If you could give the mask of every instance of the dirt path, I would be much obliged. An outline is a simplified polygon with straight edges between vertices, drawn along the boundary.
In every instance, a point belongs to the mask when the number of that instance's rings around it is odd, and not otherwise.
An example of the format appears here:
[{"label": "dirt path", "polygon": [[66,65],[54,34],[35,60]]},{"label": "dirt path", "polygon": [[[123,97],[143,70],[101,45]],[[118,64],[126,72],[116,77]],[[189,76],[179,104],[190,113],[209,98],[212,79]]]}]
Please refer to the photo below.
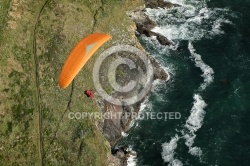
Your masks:
[{"label": "dirt path", "polygon": [[36,105],[38,112],[38,135],[39,133],[38,140],[39,138],[38,143],[39,153],[40,165],[42,166],[44,165],[43,154],[43,146],[42,129],[42,112],[40,104],[40,90],[39,86],[40,84],[39,79],[39,75],[38,68],[39,70],[37,55],[37,49],[36,38],[36,32],[38,25],[39,20],[42,12],[46,5],[50,0],[46,0],[42,6],[36,18],[34,26],[33,35],[33,63],[35,71],[35,86],[36,92],[35,90],[36,96]]}]

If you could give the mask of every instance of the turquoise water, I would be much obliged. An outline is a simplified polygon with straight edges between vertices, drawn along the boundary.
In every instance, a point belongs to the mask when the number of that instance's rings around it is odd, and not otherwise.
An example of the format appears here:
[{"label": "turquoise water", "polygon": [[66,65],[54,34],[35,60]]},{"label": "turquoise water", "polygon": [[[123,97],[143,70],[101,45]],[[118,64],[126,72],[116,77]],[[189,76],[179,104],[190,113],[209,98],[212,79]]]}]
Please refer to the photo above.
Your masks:
[{"label": "turquoise water", "polygon": [[[250,0],[235,1],[217,0],[212,0],[208,2],[191,0],[190,1],[180,0],[173,1],[186,6],[179,10],[163,10],[159,9],[147,11],[148,15],[158,23],[158,27],[156,31],[164,35],[170,39],[175,43],[176,48],[171,48],[160,46],[156,40],[141,36],[140,40],[145,49],[152,54],[170,74],[171,78],[168,82],[160,83],[154,87],[150,97],[145,101],[142,113],[151,112],[181,112],[182,118],[178,120],[136,120],[127,137],[123,138],[118,145],[123,145],[130,146],[137,154],[136,160],[131,165],[135,163],[140,166],[177,165],[232,166],[239,165],[246,166],[250,165],[250,84],[250,11]],[[194,96],[200,96],[194,100]],[[201,57],[201,62],[199,59],[199,54]],[[175,49],[178,47],[182,49]]]}]

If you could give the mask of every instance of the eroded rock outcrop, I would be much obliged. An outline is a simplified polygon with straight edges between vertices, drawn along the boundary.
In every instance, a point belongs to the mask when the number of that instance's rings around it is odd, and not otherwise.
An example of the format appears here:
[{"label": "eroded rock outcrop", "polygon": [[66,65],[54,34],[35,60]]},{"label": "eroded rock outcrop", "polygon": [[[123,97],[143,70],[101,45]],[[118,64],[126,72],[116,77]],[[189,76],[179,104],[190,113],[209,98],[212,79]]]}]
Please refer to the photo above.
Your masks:
[{"label": "eroded rock outcrop", "polygon": [[[102,132],[104,136],[105,136],[112,146],[122,137],[122,132],[126,132],[130,127],[131,122],[137,117],[132,115],[138,115],[141,104],[150,91],[152,85],[150,85],[149,89],[146,93],[143,98],[134,104],[130,105],[123,104],[119,105],[115,105],[105,101],[100,103],[104,103],[102,107],[103,113],[106,115],[111,115],[110,118],[104,119],[102,128]],[[121,99],[130,98],[134,96],[137,96],[144,87],[143,82],[145,78],[146,71],[139,72],[135,71],[132,71],[128,68],[124,67],[124,68],[117,69],[123,72],[122,77],[117,76],[117,83],[125,85],[131,80],[136,80],[138,84],[135,88],[129,92],[125,93],[116,92],[111,95],[117,100]],[[146,56],[150,60],[153,70],[153,74],[152,81],[158,79],[167,80],[168,76],[167,74],[153,58],[149,55]],[[143,66],[142,62],[137,62],[140,61],[131,55],[130,59],[132,59],[138,63],[137,66],[142,67],[141,71],[142,70],[147,70]],[[129,73],[127,75],[124,73]]]},{"label": "eroded rock outcrop", "polygon": [[160,34],[153,31],[153,29],[157,26],[156,22],[155,22],[148,17],[145,13],[145,9],[148,8],[167,8],[176,7],[180,6],[177,4],[173,4],[169,2],[166,2],[162,0],[149,0],[145,1],[145,7],[141,8],[131,12],[127,13],[130,18],[135,22],[137,30],[136,28],[136,32],[137,31],[139,35],[142,34],[146,35],[148,37],[156,36],[156,37],[160,44],[165,45],[171,45],[171,41],[170,41],[164,36]]}]

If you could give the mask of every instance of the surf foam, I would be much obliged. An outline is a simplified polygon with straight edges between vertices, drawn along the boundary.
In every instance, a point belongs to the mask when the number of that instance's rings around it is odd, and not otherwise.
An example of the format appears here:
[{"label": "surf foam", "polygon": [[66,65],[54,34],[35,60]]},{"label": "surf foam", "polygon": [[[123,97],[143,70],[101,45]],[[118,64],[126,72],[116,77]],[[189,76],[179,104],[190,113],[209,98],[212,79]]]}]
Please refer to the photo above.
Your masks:
[{"label": "surf foam", "polygon": [[[201,55],[197,54],[195,49],[191,42],[203,38],[210,38],[211,36],[223,34],[221,27],[224,22],[230,24],[231,22],[224,18],[224,14],[228,9],[213,9],[207,8],[205,1],[185,0],[168,0],[168,2],[181,5],[181,7],[176,7],[169,9],[147,9],[146,14],[152,19],[156,21],[158,25],[153,31],[161,34],[171,40],[177,43],[181,40],[189,40],[188,48],[191,54],[190,58],[195,62],[195,66],[200,68],[203,73],[201,76],[204,78],[204,82],[200,85],[199,90],[200,92],[207,88],[214,80],[214,73],[213,69],[209,66],[202,60]],[[200,94],[194,94],[194,102],[190,114],[182,131],[182,137],[176,136],[172,138],[170,142],[162,144],[162,157],[164,162],[168,162],[172,165],[178,163],[182,164],[180,160],[174,158],[175,150],[177,147],[178,140],[181,138],[185,138],[185,145],[189,148],[188,152],[192,155],[196,156],[201,157],[202,153],[201,148],[197,147],[193,147],[194,141],[196,137],[195,132],[202,127],[203,122],[205,115],[204,109],[207,105],[202,98]]]},{"label": "surf foam", "polygon": [[170,139],[172,140],[168,143],[166,143],[162,144],[162,150],[163,150],[161,154],[164,161],[164,162],[168,162],[170,166],[183,166],[182,162],[179,160],[174,158],[175,152],[176,147],[177,149],[177,143],[179,139],[179,136],[177,135],[174,137]]},{"label": "surf foam", "polygon": [[206,64],[204,62],[201,58],[202,57],[198,54],[194,52],[196,51],[194,48],[191,42],[189,42],[188,47],[189,50],[191,54],[191,59],[194,60],[196,67],[199,67],[202,71],[203,72],[202,76],[204,79],[204,83],[201,84],[200,89],[203,90],[210,84],[213,82],[214,78],[214,72],[212,68]]},{"label": "surf foam", "polygon": [[132,155],[129,155],[128,159],[127,160],[127,166],[136,166],[137,160],[136,156]]},{"label": "surf foam", "polygon": [[196,136],[195,132],[202,127],[203,122],[205,115],[206,111],[205,113],[204,109],[207,105],[200,95],[199,94],[195,94],[194,97],[194,101],[193,106],[191,110],[191,113],[186,122],[185,127],[188,131],[185,132],[183,137],[186,141],[185,143],[189,148],[189,153],[192,155],[199,157],[201,157],[202,153],[202,150],[198,147],[192,147],[194,143],[194,138],[195,140]]},{"label": "surf foam", "polygon": [[193,0],[189,1],[183,0],[170,0],[172,1],[167,1],[172,3],[181,5],[180,7],[176,7],[168,9],[147,9],[146,14],[153,20],[157,22],[157,26],[153,30],[154,32],[159,33],[166,37],[171,41],[182,40],[192,40],[190,41],[199,40],[202,38],[210,38],[216,35],[219,35],[224,33],[221,28],[223,24],[233,24],[226,18],[235,16],[227,9],[214,8],[212,9],[207,7],[206,1],[197,1]]},{"label": "surf foam", "polygon": [[199,94],[195,94],[194,97],[194,101],[195,99],[193,106],[191,110],[191,113],[186,122],[186,123],[185,127],[191,132],[195,132],[199,129],[200,129],[203,123],[203,120],[205,116],[205,112],[204,109],[207,105],[200,95]]},{"label": "surf foam", "polygon": [[[170,56],[171,54],[169,50],[176,50],[180,41],[185,40],[189,41],[188,48],[192,57],[189,57],[195,62],[195,66],[200,68],[203,73],[201,76],[203,77],[204,81],[200,86],[198,90],[201,92],[207,88],[214,80],[214,70],[202,60],[201,55],[197,54],[191,42],[206,38],[211,38],[216,35],[220,35],[224,33],[221,27],[225,24],[233,24],[227,19],[230,17],[235,15],[227,9],[214,8],[212,9],[207,6],[206,0],[164,0],[164,1],[180,5],[179,7],[173,7],[169,9],[164,9],[160,8],[156,9],[146,9],[146,14],[158,24],[153,30],[153,31],[162,35],[172,41],[174,45],[170,47],[160,45],[154,37],[149,38],[143,35],[141,35],[143,42],[148,42],[147,47],[152,53],[156,52],[155,58],[161,63],[167,66],[164,56]],[[169,143],[162,144],[162,157],[164,162],[168,162],[172,165],[183,165],[181,161],[175,158],[175,150],[177,147],[178,140],[182,138],[185,139],[185,143],[188,148],[191,155],[197,156],[201,157],[202,153],[201,148],[194,146],[194,141],[196,137],[195,132],[199,130],[202,126],[205,115],[205,108],[207,105],[200,94],[194,94],[194,99],[193,106],[190,112],[190,115],[187,120],[181,133],[182,137],[176,136],[172,138]]]},{"label": "surf foam", "polygon": [[127,166],[136,166],[137,164],[137,155],[135,151],[133,149],[132,151],[132,146],[129,146],[128,150],[129,152],[129,156],[127,160]]}]

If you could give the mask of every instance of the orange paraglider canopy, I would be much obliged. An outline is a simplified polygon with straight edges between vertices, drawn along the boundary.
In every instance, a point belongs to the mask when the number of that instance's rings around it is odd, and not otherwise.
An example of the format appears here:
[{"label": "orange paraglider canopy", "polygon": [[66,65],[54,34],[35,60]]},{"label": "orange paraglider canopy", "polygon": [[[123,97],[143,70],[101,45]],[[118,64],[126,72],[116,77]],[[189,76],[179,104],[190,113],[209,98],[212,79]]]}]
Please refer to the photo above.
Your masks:
[{"label": "orange paraglider canopy", "polygon": [[59,85],[61,88],[65,88],[71,83],[74,78],[79,72],[96,50],[108,40],[112,37],[111,36],[107,34],[98,33],[94,33],[81,40],[73,49],[69,55],[62,69],[59,80]]}]

